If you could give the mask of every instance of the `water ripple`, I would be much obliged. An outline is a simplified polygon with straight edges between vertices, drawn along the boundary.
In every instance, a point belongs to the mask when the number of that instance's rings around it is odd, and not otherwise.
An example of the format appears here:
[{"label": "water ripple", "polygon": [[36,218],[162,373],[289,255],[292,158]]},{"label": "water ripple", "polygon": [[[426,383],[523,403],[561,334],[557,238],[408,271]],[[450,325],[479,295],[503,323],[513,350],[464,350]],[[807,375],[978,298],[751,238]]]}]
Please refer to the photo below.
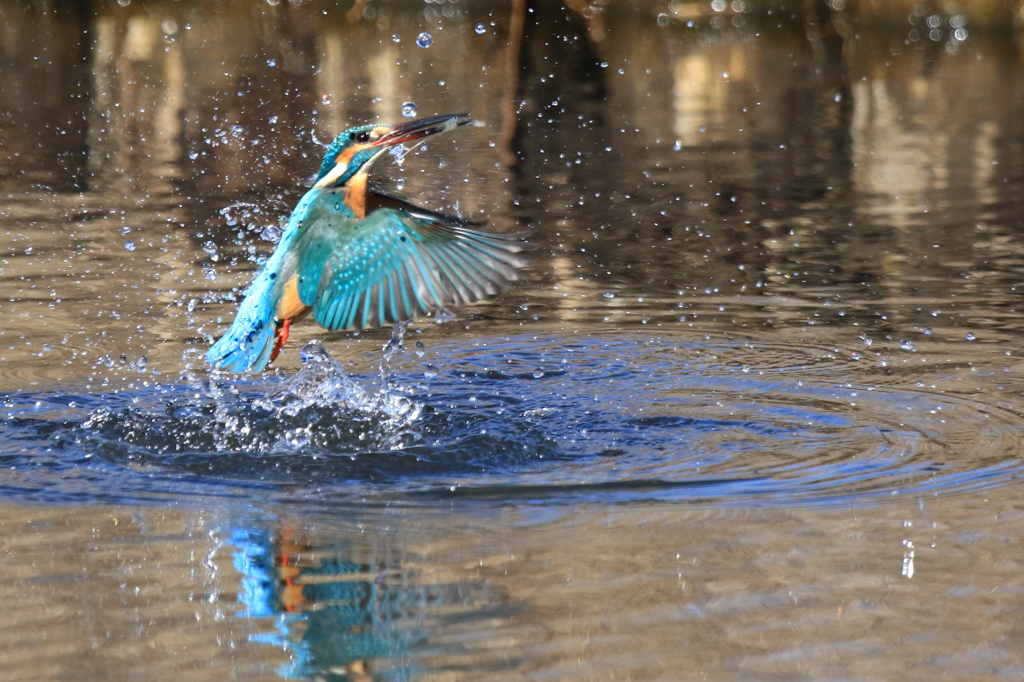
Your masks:
[{"label": "water ripple", "polygon": [[[830,351],[792,345],[696,342],[691,339],[589,336],[584,338],[523,337],[435,351],[421,360],[407,354],[386,377],[350,376],[324,353],[292,377],[176,384],[94,393],[15,393],[4,396],[0,436],[6,472],[0,482],[7,494],[120,500],[164,494],[251,494],[252,485],[284,496],[369,495],[387,498],[501,498],[693,499],[724,502],[756,496],[779,500],[843,501],[852,497],[967,490],[1003,484],[1022,475],[1020,465],[1006,462],[1006,453],[1019,448],[1022,418],[1012,407],[983,402],[974,396],[919,388],[922,367],[914,366],[912,387],[899,371],[880,376],[866,363],[859,376],[843,363],[843,383],[829,380]],[[421,370],[429,361],[440,373],[425,382]],[[949,363],[936,358],[922,365],[948,372]]]}]

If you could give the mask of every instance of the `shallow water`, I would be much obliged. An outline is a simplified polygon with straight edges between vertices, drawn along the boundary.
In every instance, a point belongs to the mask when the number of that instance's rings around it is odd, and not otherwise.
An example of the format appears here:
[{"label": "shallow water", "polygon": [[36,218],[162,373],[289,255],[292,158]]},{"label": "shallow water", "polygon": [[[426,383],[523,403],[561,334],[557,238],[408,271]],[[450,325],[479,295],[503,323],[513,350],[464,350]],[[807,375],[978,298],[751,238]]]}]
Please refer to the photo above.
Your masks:
[{"label": "shallow water", "polygon": [[[1024,510],[1019,502],[1023,375],[1019,289],[1024,283],[1024,43],[995,9],[882,17],[842,10],[818,16],[755,4],[600,4],[564,11],[551,5],[375,2],[341,6],[313,3],[0,5],[0,215],[0,462],[0,563],[7,578],[0,656],[10,679],[198,680],[827,679],[1021,678]],[[319,144],[351,122],[400,120],[412,102],[420,116],[469,111],[487,125],[450,134],[378,169],[383,188],[503,231],[532,230],[531,262],[521,285],[491,301],[457,310],[455,320],[418,320],[389,344],[393,329],[331,335],[301,324],[274,371],[252,377],[211,376],[200,361],[211,338],[224,330],[249,278],[318,162]]]}]

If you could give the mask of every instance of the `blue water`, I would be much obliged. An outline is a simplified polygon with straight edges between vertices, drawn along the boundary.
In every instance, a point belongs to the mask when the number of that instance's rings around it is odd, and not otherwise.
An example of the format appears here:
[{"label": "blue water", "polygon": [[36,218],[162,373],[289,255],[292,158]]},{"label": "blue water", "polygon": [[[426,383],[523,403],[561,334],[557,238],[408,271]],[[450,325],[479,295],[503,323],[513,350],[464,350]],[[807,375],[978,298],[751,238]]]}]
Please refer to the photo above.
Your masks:
[{"label": "blue water", "polygon": [[[12,392],[2,396],[0,495],[47,503],[181,503],[211,495],[245,500],[275,498],[312,504],[358,500],[364,504],[422,504],[440,500],[563,500],[567,501],[694,500],[725,504],[754,497],[776,502],[846,503],[855,498],[970,489],[1002,484],[1021,476],[1022,467],[1014,461],[986,461],[993,440],[1016,438],[1022,419],[1015,411],[954,394],[909,386],[868,363],[847,359],[840,350],[640,335],[634,332],[619,335],[519,336],[432,348],[423,357],[406,349],[390,357],[381,371],[350,375],[318,345],[307,347],[307,362],[297,374],[236,379],[195,373],[174,382],[139,381],[102,392]],[[837,383],[827,378],[839,362],[850,382]]]}]

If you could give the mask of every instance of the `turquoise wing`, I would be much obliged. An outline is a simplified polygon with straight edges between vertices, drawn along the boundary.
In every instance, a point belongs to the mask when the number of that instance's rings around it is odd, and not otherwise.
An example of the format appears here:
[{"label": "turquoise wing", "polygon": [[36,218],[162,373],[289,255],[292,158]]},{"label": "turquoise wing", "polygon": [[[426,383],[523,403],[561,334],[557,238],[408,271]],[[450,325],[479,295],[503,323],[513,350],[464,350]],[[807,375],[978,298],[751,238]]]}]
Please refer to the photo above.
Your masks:
[{"label": "turquoise wing", "polygon": [[302,303],[312,307],[312,314],[322,327],[333,330],[373,327],[409,319],[434,309],[483,299],[507,288],[519,278],[518,270],[526,263],[518,255],[526,246],[519,235],[498,235],[431,221],[400,210],[381,208],[362,220],[353,220],[340,216],[321,216],[308,225],[296,244],[298,289]]}]

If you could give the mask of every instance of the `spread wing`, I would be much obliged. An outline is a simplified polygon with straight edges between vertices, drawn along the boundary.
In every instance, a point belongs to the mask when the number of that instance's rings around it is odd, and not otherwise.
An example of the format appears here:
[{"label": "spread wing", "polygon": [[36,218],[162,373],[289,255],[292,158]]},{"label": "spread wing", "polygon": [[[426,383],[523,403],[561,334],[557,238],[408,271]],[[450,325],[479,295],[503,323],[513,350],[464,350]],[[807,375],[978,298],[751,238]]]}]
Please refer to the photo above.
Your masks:
[{"label": "spread wing", "polygon": [[525,264],[517,254],[526,247],[521,235],[490,234],[455,225],[438,223],[397,209],[380,208],[362,220],[352,220],[339,216],[322,216],[309,224],[297,244],[297,280],[299,296],[323,328],[334,330],[372,327],[412,318],[436,308],[483,299],[509,287],[519,276],[517,270]]}]

